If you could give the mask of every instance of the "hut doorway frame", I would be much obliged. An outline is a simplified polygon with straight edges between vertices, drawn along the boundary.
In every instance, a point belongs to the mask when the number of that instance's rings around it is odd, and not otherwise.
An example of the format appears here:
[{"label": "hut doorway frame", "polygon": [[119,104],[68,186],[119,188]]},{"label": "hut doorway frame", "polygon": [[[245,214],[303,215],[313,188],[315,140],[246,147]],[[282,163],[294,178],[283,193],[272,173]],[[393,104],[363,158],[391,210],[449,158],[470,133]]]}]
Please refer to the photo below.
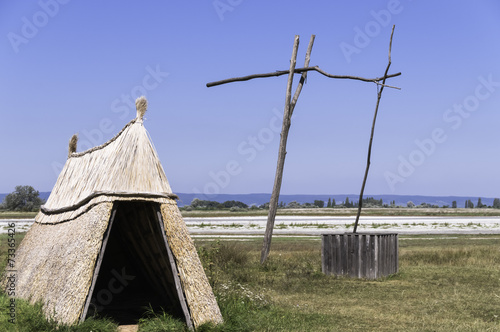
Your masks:
[{"label": "hut doorway frame", "polygon": [[[193,323],[180,280],[176,263],[167,239],[159,203],[148,201],[135,200],[133,201],[118,201],[114,203],[108,225],[103,237],[101,248],[95,266],[91,285],[85,303],[84,309],[80,318],[80,323],[85,320],[95,303],[98,293],[101,289],[97,289],[96,285],[102,284],[102,278],[109,277],[109,271],[101,270],[104,261],[109,260],[113,249],[109,244],[117,246],[109,239],[119,237],[122,241],[122,246],[126,243],[130,254],[127,259],[127,263],[141,266],[140,271],[152,288],[158,292],[165,307],[174,306],[172,312],[184,319],[189,329],[193,327]],[[111,280],[103,282],[111,287]],[[128,292],[125,286],[120,292]]]}]

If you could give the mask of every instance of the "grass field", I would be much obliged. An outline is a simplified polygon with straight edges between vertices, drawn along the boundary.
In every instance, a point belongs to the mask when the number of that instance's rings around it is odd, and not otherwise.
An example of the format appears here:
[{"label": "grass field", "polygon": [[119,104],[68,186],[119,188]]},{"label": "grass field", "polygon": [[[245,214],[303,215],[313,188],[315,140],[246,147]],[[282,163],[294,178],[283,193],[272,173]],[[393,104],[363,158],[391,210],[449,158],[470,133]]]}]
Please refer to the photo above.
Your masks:
[{"label": "grass field", "polygon": [[[224,325],[217,327],[204,326],[199,330],[206,331],[500,331],[500,235],[443,236],[400,236],[400,273],[375,281],[360,280],[322,275],[319,237],[286,238],[278,237],[274,239],[270,257],[266,264],[259,265],[261,239],[217,240],[206,238],[197,238],[196,244],[208,276],[216,294],[225,320]],[[16,328],[20,331],[52,331],[55,325],[41,318],[39,307],[27,306],[23,301],[18,301],[17,323]],[[140,331],[187,331],[183,323],[161,314],[155,314],[140,323]],[[106,320],[90,320],[82,326],[60,328],[60,331],[113,331],[117,326]],[[8,298],[3,294],[0,298],[0,326],[12,328],[6,321]],[[7,235],[1,235],[0,240],[1,267],[5,267],[5,255],[7,248]]]}]

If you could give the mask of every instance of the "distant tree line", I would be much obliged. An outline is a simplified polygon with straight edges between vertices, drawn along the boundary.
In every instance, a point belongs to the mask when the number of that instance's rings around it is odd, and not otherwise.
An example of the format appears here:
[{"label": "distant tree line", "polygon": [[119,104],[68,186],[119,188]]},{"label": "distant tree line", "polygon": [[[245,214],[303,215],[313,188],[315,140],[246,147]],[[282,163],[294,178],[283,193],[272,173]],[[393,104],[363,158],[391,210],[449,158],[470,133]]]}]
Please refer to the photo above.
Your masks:
[{"label": "distant tree line", "polygon": [[[241,211],[247,209],[269,209],[269,203],[262,204],[258,206],[256,205],[249,206],[242,202],[233,200],[220,203],[216,201],[202,200],[195,198],[190,205],[183,208],[187,210],[222,210]],[[278,205],[278,209],[322,208],[357,208],[359,205],[358,201],[353,201],[346,197],[344,201],[337,203],[334,198],[329,198],[325,206],[325,201],[321,200],[314,200],[313,203],[301,203],[294,201],[287,203],[281,201]],[[372,197],[363,198],[363,207],[368,208],[401,208],[401,205],[396,205],[395,199],[388,203],[384,203],[382,199],[376,199]],[[500,198],[495,198],[491,207],[482,203],[482,199],[478,198],[476,205],[469,199],[465,201],[464,208],[493,208],[500,209]],[[424,202],[417,205],[410,201],[405,206],[409,208],[450,208],[449,204],[440,206],[436,204],[429,204]],[[455,199],[452,203],[451,208],[459,208]]]},{"label": "distant tree line", "polygon": [[[360,206],[358,201],[354,202],[347,197],[344,201],[337,204],[334,198],[329,198],[326,207],[329,208],[356,208]],[[396,207],[395,201],[391,201],[390,204],[384,204],[382,199],[376,199],[372,197],[366,197],[368,198],[363,198],[362,203],[363,207]]]},{"label": "distant tree line", "polygon": [[[182,207],[186,210],[224,210],[239,211],[247,209],[269,209],[269,202],[259,205],[254,205],[250,206],[240,201],[231,200],[221,203],[216,201],[202,200],[195,198],[190,205]],[[294,201],[287,203],[281,201],[278,205],[278,209],[322,208],[355,208],[359,207],[358,201],[353,201],[346,197],[344,201],[336,202],[335,198],[328,198],[327,202],[320,200],[314,200],[313,203],[301,203]],[[401,205],[396,205],[395,199],[388,203],[384,203],[382,199],[376,199],[372,197],[363,198],[363,207],[368,208],[401,208]],[[491,208],[500,209],[500,198],[495,198],[491,206],[482,203],[482,199],[478,198],[476,205],[469,199],[465,201],[464,208]],[[417,205],[410,201],[405,206],[409,208],[450,208],[449,204],[440,206],[436,204],[431,204],[423,202]],[[452,203],[451,208],[459,208],[455,199]]]},{"label": "distant tree line", "polygon": [[215,210],[232,209],[230,208],[237,209],[247,209],[248,205],[242,202],[233,200],[220,203],[216,201],[205,200],[201,200],[197,198],[194,198],[189,206],[185,207],[188,210],[192,209],[203,210]]},{"label": "distant tree line", "polygon": [[[471,199],[466,200],[464,204],[464,208],[491,208],[500,209],[500,199],[498,198],[494,198],[493,203],[491,206],[482,203],[482,199],[480,198],[479,197],[476,206]],[[411,201],[407,203],[407,207],[414,207],[435,208],[439,208],[439,206],[437,205],[431,205],[426,203],[422,203],[418,206],[414,206],[416,205]],[[458,208],[457,202],[455,199],[452,203],[451,209],[452,208]],[[445,208],[449,208],[449,205],[444,205],[441,207]]]},{"label": "distant tree line", "polygon": [[474,207],[474,204],[470,199],[465,201],[465,205],[464,208],[493,208],[500,209],[500,199],[498,198],[494,198],[493,203],[491,206],[489,206],[485,204],[482,203],[482,199],[480,198],[479,197],[477,203]]}]

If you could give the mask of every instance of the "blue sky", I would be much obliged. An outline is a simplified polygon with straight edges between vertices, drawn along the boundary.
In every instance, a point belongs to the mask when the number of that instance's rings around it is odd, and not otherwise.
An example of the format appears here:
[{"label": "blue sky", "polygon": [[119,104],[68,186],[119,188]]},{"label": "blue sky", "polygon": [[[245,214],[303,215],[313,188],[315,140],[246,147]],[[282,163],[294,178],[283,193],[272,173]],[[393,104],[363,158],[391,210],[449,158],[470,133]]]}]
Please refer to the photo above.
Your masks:
[{"label": "blue sky", "polygon": [[[50,191],[67,156],[68,139],[75,133],[80,133],[79,150],[103,143],[114,135],[136,115],[129,102],[145,92],[150,103],[145,124],[152,138],[174,192],[227,193],[270,193],[273,185],[287,76],[248,81],[208,88],[205,83],[231,77],[288,69],[294,36],[301,35],[297,65],[302,66],[311,33],[316,35],[310,63],[331,73],[373,77],[381,76],[385,70],[391,25],[396,25],[393,43],[391,73],[402,72],[401,76],[387,82],[403,90],[384,89],[375,133],[371,167],[365,194],[404,194],[500,197],[500,131],[500,5],[497,1],[453,2],[412,1],[258,1],[236,0],[204,1],[94,1],[42,0],[38,1],[0,1],[0,98],[1,102],[0,143],[1,163],[0,192],[11,192],[16,185],[31,185],[41,191]],[[365,167],[370,128],[376,99],[376,86],[371,83],[329,79],[311,71],[296,107],[289,136],[282,194],[338,194],[359,192]]]}]

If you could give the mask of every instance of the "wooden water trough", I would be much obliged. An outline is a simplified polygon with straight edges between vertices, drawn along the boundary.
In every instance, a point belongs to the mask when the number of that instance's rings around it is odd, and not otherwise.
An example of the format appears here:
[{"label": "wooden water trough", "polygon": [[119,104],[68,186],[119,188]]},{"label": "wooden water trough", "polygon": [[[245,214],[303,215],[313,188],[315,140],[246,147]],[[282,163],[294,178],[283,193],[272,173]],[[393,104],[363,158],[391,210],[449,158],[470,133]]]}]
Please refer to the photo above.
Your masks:
[{"label": "wooden water trough", "polygon": [[398,234],[394,233],[339,233],[335,234],[322,234],[322,272],[328,275],[348,276],[358,278],[375,279],[397,273],[399,268],[398,259]]}]

